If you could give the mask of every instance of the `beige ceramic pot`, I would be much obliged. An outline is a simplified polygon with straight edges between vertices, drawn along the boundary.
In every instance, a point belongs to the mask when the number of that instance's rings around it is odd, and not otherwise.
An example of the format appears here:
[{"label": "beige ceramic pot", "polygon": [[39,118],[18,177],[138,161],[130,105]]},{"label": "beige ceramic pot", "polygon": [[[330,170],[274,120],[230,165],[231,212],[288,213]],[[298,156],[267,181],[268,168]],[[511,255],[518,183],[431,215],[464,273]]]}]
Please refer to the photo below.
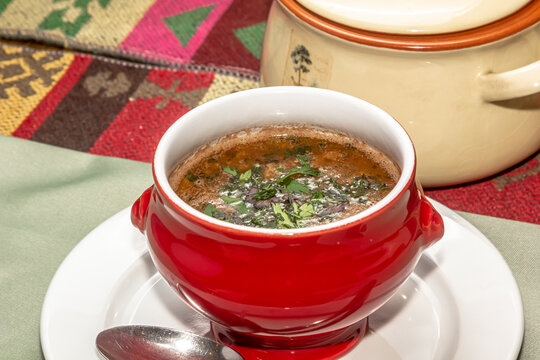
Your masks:
[{"label": "beige ceramic pot", "polygon": [[263,86],[284,85],[297,85],[327,88],[355,95],[384,109],[404,126],[412,138],[418,154],[418,176],[424,186],[438,186],[462,183],[482,178],[501,171],[531,155],[540,148],[540,0],[517,0],[512,2],[479,0],[428,1],[424,4],[435,8],[411,9],[401,1],[385,0],[383,9],[371,8],[384,4],[380,2],[341,0],[280,0],[273,3],[267,24],[261,61],[261,80]]}]

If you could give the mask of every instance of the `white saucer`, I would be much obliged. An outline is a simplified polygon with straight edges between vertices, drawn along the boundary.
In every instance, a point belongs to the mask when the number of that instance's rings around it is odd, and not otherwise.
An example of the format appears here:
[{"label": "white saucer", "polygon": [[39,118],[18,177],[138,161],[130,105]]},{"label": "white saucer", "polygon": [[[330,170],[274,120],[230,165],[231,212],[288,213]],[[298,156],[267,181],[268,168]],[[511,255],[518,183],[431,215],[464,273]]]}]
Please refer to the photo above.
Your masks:
[{"label": "white saucer", "polygon": [[[342,359],[473,359],[508,360],[517,358],[522,341],[524,325],[522,303],[517,285],[509,268],[495,247],[475,228],[451,210],[432,200],[444,218],[446,232],[443,238],[424,253],[414,273],[391,300],[370,317],[370,333]],[[83,239],[66,258],[53,278],[45,298],[41,318],[41,342],[43,352],[47,360],[96,360],[100,358],[95,348],[95,337],[103,329],[124,324],[146,324],[173,327],[204,335],[208,333],[209,325],[207,320],[182,303],[157,273],[146,250],[145,238],[131,225],[129,209],[125,209],[100,225]]]}]

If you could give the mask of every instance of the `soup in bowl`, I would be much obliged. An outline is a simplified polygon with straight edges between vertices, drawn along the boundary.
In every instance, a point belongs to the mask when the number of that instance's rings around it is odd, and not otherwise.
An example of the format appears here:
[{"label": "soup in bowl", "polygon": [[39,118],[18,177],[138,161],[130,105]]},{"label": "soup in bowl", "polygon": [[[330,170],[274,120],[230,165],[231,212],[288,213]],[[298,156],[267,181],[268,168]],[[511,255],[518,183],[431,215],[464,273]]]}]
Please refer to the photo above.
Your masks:
[{"label": "soup in bowl", "polygon": [[154,184],[132,206],[132,222],[146,236],[151,257],[161,275],[185,302],[211,321],[213,334],[222,342],[249,347],[277,349],[300,349],[320,347],[359,339],[367,329],[367,317],[386,302],[409,277],[424,250],[443,235],[443,220],[425,197],[415,177],[416,159],[413,144],[404,129],[387,113],[358,98],[328,90],[300,87],[271,87],[240,92],[222,97],[199,106],[183,116],[166,131],[157,148],[153,163]]},{"label": "soup in bowl", "polygon": [[325,224],[352,216],[368,208],[386,196],[394,186],[399,176],[399,169],[388,157],[356,138],[327,128],[302,125],[272,125],[247,129],[224,136],[200,147],[179,161],[168,180],[179,197],[193,207],[213,217],[231,223],[257,227],[290,229]]}]

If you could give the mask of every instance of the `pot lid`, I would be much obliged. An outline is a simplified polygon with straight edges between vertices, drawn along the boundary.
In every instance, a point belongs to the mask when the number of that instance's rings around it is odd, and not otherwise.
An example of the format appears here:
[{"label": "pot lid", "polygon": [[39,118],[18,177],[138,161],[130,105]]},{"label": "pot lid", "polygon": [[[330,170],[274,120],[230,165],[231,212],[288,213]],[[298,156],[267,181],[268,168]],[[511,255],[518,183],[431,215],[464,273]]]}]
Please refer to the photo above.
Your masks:
[{"label": "pot lid", "polygon": [[296,0],[307,9],[323,17],[343,25],[365,30],[396,34],[418,35],[423,34],[440,34],[460,31],[482,26],[500,19],[512,14],[528,4],[530,0],[416,0],[411,1],[391,0]]}]

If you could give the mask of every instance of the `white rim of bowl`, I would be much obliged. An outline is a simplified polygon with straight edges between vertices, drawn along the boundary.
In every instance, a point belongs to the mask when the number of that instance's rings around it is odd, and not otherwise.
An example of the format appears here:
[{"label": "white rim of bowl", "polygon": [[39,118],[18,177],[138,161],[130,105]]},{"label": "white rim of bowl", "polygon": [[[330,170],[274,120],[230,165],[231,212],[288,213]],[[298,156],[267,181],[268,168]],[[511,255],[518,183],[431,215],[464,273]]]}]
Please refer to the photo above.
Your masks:
[{"label": "white rim of bowl", "polygon": [[[183,115],[169,127],[160,140],[156,149],[152,165],[155,184],[160,192],[175,206],[203,222],[227,229],[255,234],[293,235],[324,231],[348,225],[359,221],[381,210],[397,198],[406,188],[413,179],[416,163],[416,154],[411,138],[402,126],[386,112],[372,104],[359,98],[339,92],[325,89],[294,86],[274,86],[247,90],[230,94],[214,99],[195,108]],[[253,95],[262,96],[274,94],[287,91],[291,95],[311,92],[318,95],[333,96],[344,101],[353,101],[360,102],[378,115],[381,122],[392,123],[390,127],[404,155],[403,167],[398,181],[393,189],[384,198],[360,213],[343,219],[326,224],[294,229],[271,229],[239,225],[216,219],[193,208],[181,199],[172,188],[168,180],[170,169],[165,169],[165,158],[170,145],[175,139],[177,133],[186,119],[198,116],[210,107],[219,107],[222,103],[234,100],[238,101]]]}]

